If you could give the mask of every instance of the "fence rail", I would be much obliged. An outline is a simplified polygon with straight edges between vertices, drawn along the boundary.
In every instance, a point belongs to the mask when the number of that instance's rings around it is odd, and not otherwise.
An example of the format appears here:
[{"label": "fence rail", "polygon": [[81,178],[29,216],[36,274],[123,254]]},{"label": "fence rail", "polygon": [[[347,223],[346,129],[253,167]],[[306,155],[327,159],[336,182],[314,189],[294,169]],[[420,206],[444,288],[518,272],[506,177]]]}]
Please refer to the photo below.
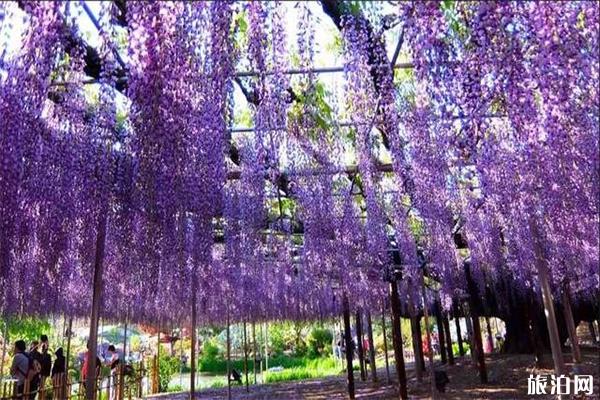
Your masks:
[{"label": "fence rail", "polygon": [[[18,400],[33,399],[37,396],[38,400],[85,400],[85,381],[72,381],[66,372],[49,377],[41,377],[38,388],[33,389],[31,380],[26,380],[22,388],[18,388],[16,379],[5,380],[0,388],[0,400]],[[108,377],[98,374],[96,383],[95,400],[129,400],[143,398],[143,388],[142,384],[146,371],[142,363],[129,374],[126,373],[126,367],[121,363],[115,372],[111,372]]]}]

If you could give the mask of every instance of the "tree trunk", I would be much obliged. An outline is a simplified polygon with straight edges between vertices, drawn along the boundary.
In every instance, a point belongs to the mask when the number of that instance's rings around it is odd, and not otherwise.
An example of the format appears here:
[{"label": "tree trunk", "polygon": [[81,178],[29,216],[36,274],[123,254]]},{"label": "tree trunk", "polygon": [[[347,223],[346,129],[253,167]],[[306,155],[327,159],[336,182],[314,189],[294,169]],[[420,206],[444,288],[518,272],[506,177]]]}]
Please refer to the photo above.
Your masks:
[{"label": "tree trunk", "polygon": [[397,290],[397,284],[395,280],[392,280],[390,284],[390,293],[392,317],[392,327],[394,351],[396,367],[400,389],[400,398],[404,400],[408,399],[407,388],[407,383],[404,359],[403,356],[403,349],[401,331],[401,319],[400,302]]}]

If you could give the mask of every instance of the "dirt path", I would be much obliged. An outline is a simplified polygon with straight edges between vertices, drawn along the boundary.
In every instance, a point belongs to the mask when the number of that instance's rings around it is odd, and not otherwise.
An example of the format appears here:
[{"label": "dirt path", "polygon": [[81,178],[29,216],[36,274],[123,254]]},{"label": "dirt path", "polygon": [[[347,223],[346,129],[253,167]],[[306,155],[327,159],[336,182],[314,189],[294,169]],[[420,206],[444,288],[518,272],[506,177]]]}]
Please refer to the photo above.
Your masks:
[{"label": "dirt path", "polygon": [[[553,396],[527,396],[527,379],[530,374],[552,374],[552,369],[535,369],[533,355],[502,355],[494,354],[486,357],[490,384],[481,385],[476,371],[471,364],[469,356],[462,358],[453,366],[438,366],[446,371],[450,380],[446,393],[436,393],[436,399],[479,400],[489,399],[493,400],[502,399],[553,399]],[[341,376],[324,379],[256,386],[250,388],[250,394],[242,387],[232,387],[232,399],[256,400],[263,399],[298,400],[335,400],[347,398],[345,378]],[[373,400],[398,399],[395,378],[388,385],[384,369],[377,372],[380,379],[380,383],[361,382],[356,373],[356,398]],[[597,348],[584,351],[584,362],[581,373],[594,375],[594,396],[580,396],[576,399],[600,399],[599,392],[600,375],[599,371],[600,360]],[[417,382],[413,371],[408,371],[409,385],[408,391],[410,399],[431,399],[431,389],[427,373],[422,383]],[[198,399],[227,399],[227,389],[202,390],[198,395]],[[190,395],[186,393],[150,397],[167,400],[187,400]],[[569,371],[572,365],[568,354],[565,358]],[[550,354],[546,357],[550,361]]]}]

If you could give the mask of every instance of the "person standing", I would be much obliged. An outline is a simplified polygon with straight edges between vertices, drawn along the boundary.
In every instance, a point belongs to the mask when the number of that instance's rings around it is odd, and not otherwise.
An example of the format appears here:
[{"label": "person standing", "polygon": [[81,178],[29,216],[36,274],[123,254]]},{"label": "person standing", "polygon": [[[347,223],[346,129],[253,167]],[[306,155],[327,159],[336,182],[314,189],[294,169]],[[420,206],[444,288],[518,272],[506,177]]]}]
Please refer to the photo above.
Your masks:
[{"label": "person standing", "polygon": [[25,354],[26,347],[26,343],[22,340],[17,340],[14,345],[14,355],[10,369],[11,376],[17,380],[17,398],[22,399],[23,392],[29,369],[29,357]]},{"label": "person standing", "polygon": [[[41,342],[41,348],[42,350],[40,356],[40,364],[41,368],[40,373],[40,384],[39,382],[40,392],[45,396],[45,387],[47,378],[51,375],[52,360],[51,356],[48,352],[48,344],[47,340]],[[46,335],[42,335],[42,339],[43,337]]]},{"label": "person standing", "polygon": [[30,381],[30,386],[29,391],[31,394],[30,399],[35,399],[37,395],[38,390],[40,386],[42,359],[42,355],[39,350],[39,341],[32,341],[30,349],[29,357],[32,363],[36,365],[29,377]]},{"label": "person standing", "polygon": [[55,351],[56,358],[52,367],[51,375],[52,377],[52,383],[54,388],[54,399],[62,399],[67,398],[66,393],[66,382],[67,382],[65,373],[66,363],[66,359],[63,354],[63,350],[61,346]]},{"label": "person standing", "polygon": [[[85,389],[89,366],[90,346],[89,341],[86,346],[87,346],[87,351],[85,352],[81,371],[82,383]],[[96,369],[95,373],[96,379],[97,379],[100,373],[100,369],[101,363],[100,359],[96,356]]]}]

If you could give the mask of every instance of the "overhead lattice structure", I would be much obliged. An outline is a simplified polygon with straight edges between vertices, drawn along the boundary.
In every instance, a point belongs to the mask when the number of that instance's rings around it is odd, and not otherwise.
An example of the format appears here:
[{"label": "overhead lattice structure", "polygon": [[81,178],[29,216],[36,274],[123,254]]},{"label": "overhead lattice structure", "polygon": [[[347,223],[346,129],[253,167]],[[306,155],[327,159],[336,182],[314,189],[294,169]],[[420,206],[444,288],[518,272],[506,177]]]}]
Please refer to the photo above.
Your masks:
[{"label": "overhead lattice structure", "polygon": [[[0,58],[0,313],[89,315],[98,236],[105,229],[102,316],[151,323],[187,323],[194,298],[201,323],[267,319],[310,319],[339,314],[343,295],[364,309],[380,308],[390,279],[400,279],[405,302],[412,299],[423,271],[447,308],[468,292],[464,262],[479,288],[509,278],[519,291],[537,290],[536,245],[540,245],[556,291],[570,285],[576,299],[589,300],[598,296],[599,90],[598,4],[594,2],[382,2],[365,9],[341,2],[297,3],[298,35],[290,36],[285,16],[294,5],[275,2],[102,2],[97,19],[84,3],[22,1],[0,4],[0,31],[3,40]],[[317,18],[329,18],[339,30],[339,68],[320,68],[315,61]],[[100,31],[97,48],[87,44],[78,28],[88,12]],[[25,18],[19,40],[15,24]],[[321,71],[336,78],[321,78]]]}]

